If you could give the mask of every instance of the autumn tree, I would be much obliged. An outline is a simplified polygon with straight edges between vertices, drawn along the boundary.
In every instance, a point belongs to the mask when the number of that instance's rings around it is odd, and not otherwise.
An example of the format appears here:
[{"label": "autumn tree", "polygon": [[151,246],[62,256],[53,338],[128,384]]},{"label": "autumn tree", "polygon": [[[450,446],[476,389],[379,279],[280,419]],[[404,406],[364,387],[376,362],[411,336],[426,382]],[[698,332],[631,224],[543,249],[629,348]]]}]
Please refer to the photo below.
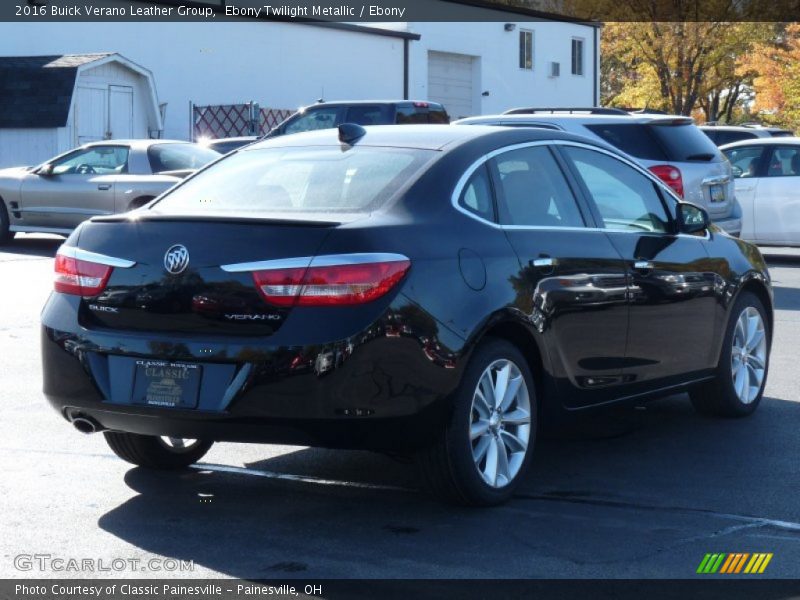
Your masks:
[{"label": "autumn tree", "polygon": [[800,129],[800,23],[779,24],[774,39],[754,45],[752,52],[742,60],[742,68],[757,73],[753,80],[753,87],[755,95],[753,109],[763,121],[796,130]]},{"label": "autumn tree", "polygon": [[[661,109],[674,114],[691,115],[695,109],[702,108],[707,120],[717,120],[722,114],[730,118],[734,108],[752,83],[754,72],[740,68],[739,59],[756,44],[768,38],[771,33],[771,25],[762,23],[694,22],[620,22],[605,24],[601,47],[601,60],[610,61],[612,72],[605,71],[605,77],[615,77],[623,81],[617,83],[614,95],[605,97],[604,101],[615,105],[636,106]],[[603,89],[612,88],[607,82]]]}]

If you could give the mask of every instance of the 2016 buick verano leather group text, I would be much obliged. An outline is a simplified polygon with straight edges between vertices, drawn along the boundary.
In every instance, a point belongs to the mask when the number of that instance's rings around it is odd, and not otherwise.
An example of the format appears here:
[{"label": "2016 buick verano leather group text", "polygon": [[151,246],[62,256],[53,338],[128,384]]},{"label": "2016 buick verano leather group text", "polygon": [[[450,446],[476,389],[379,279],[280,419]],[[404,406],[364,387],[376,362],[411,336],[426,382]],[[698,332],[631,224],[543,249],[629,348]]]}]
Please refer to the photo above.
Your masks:
[{"label": "2016 buick verano leather group text", "polygon": [[180,468],[199,460],[214,441],[262,442],[412,452],[426,481],[442,497],[461,504],[486,505],[508,500],[522,478],[546,415],[685,390],[698,410],[724,416],[746,416],[759,405],[766,379],[773,319],[770,277],[758,249],[711,226],[704,209],[681,202],[659,179],[611,148],[567,133],[525,128],[423,126],[361,128],[347,123],[336,129],[268,140],[227,155],[136,212],[88,221],[71,235],[56,256],[55,288],[43,312],[44,392],[52,405],[82,432],[103,431],[111,448],[123,459],[149,468]]}]

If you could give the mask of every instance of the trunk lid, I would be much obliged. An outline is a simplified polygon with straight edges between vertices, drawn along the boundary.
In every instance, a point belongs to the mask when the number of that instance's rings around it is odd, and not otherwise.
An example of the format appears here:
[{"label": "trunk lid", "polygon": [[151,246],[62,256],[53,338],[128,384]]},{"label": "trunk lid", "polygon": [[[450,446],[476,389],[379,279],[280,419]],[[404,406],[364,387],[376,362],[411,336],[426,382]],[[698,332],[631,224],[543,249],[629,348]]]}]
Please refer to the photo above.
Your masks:
[{"label": "trunk lid", "polygon": [[[259,295],[250,272],[233,273],[224,271],[221,265],[301,257],[312,257],[338,222],[288,219],[225,219],[206,217],[183,217],[145,216],[136,220],[125,218],[106,218],[93,220],[81,229],[78,243],[79,249],[136,262],[131,268],[115,267],[103,292],[94,298],[82,298],[79,319],[83,327],[188,334],[194,333],[245,336],[268,336],[278,330],[292,309],[270,305]],[[186,249],[186,257],[178,249],[169,262],[166,258],[167,252],[180,246]],[[170,273],[169,266],[180,272]]]}]

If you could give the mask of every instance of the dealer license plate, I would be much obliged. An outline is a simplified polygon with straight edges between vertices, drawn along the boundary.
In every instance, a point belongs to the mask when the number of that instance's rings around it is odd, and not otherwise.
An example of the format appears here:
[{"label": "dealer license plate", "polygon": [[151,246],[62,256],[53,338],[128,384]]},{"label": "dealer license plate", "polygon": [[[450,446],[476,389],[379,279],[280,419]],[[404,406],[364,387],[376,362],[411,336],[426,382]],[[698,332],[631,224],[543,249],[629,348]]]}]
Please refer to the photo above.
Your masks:
[{"label": "dealer license plate", "polygon": [[160,407],[175,408],[196,408],[198,400],[202,369],[199,365],[166,361],[148,360],[137,360],[132,399],[133,403]]}]

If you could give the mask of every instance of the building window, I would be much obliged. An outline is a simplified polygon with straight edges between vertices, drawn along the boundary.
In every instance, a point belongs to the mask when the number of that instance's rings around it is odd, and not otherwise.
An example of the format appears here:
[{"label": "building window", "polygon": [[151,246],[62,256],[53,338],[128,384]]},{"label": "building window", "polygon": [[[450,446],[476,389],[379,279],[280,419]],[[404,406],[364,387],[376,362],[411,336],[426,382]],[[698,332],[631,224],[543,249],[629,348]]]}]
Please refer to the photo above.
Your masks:
[{"label": "building window", "polygon": [[533,31],[520,30],[519,45],[519,69],[533,70]]},{"label": "building window", "polygon": [[571,71],[573,75],[584,75],[584,40],[579,38],[572,38],[571,65]]}]

